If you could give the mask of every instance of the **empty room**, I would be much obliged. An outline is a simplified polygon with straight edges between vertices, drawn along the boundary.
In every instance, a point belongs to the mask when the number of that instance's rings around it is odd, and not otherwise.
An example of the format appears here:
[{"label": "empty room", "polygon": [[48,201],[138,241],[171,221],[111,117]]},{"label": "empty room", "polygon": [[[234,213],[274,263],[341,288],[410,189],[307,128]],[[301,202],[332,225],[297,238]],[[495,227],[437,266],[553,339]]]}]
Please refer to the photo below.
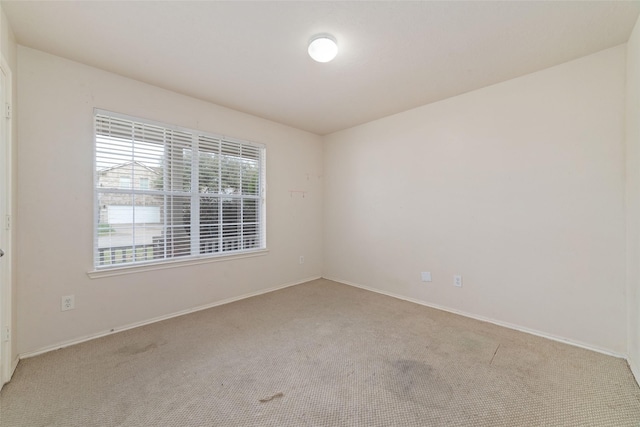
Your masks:
[{"label": "empty room", "polygon": [[636,1],[255,1],[1,1],[0,16],[0,427],[55,426],[640,426],[640,2]]}]

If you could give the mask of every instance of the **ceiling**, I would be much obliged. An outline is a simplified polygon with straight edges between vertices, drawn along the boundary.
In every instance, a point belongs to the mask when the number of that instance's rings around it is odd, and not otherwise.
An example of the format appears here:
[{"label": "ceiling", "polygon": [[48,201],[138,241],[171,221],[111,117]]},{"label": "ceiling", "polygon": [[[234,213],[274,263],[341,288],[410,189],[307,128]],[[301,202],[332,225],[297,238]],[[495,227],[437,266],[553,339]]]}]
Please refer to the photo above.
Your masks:
[{"label": "ceiling", "polygon": [[[326,2],[286,2],[152,1],[132,2],[110,1],[5,1],[1,4],[20,44],[230,108],[322,135],[530,73],[626,42],[640,13],[640,2],[528,2],[406,2],[390,1]],[[315,63],[306,53],[308,41],[316,33],[330,33],[338,40],[339,54],[331,63]]]}]

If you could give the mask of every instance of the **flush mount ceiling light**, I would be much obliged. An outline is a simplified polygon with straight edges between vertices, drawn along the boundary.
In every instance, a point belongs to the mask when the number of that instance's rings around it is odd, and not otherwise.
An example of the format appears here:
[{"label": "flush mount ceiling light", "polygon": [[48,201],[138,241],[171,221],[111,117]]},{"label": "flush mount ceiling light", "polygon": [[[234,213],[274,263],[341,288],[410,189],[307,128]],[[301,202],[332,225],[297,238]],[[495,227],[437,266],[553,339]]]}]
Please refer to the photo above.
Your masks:
[{"label": "flush mount ceiling light", "polygon": [[331,35],[325,34],[321,34],[313,37],[310,41],[308,49],[308,52],[312,59],[318,62],[324,63],[333,60],[336,56],[338,52],[337,44],[335,40]]}]

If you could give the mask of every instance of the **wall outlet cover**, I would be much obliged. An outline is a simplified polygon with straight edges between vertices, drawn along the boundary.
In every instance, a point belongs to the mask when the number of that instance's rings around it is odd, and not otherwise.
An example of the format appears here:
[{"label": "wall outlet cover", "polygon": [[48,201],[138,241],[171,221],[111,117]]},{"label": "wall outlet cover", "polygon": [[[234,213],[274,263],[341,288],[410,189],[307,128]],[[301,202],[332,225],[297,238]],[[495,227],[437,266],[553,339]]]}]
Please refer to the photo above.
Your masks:
[{"label": "wall outlet cover", "polygon": [[462,287],[462,276],[460,275],[454,275],[454,283],[453,281],[454,286],[458,287]]},{"label": "wall outlet cover", "polygon": [[67,296],[63,296],[61,299],[61,311],[65,311],[74,309],[75,307],[75,299],[74,295],[69,295]]}]

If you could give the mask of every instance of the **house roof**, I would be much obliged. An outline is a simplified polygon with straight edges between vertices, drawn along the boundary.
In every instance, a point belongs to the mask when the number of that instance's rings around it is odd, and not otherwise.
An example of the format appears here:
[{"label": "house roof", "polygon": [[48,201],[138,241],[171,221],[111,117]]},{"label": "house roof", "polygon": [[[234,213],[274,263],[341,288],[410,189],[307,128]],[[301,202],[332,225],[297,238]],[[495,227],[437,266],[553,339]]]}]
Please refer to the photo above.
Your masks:
[{"label": "house roof", "polygon": [[[325,134],[527,74],[627,42],[640,11],[640,1],[535,1],[429,2],[371,1],[343,2],[321,1],[275,2],[162,1],[144,2],[81,1],[3,1],[2,6],[16,35],[17,43],[175,91],[318,134]],[[338,40],[339,54],[334,61],[323,64],[314,62],[306,53],[308,41],[315,34],[329,32]]]},{"label": "house roof", "polygon": [[124,163],[118,164],[107,168],[99,169],[97,172],[102,173],[121,168],[134,164],[139,166],[157,175],[160,175],[161,173],[157,168],[153,168],[146,165],[140,162],[136,161],[130,161]]}]

